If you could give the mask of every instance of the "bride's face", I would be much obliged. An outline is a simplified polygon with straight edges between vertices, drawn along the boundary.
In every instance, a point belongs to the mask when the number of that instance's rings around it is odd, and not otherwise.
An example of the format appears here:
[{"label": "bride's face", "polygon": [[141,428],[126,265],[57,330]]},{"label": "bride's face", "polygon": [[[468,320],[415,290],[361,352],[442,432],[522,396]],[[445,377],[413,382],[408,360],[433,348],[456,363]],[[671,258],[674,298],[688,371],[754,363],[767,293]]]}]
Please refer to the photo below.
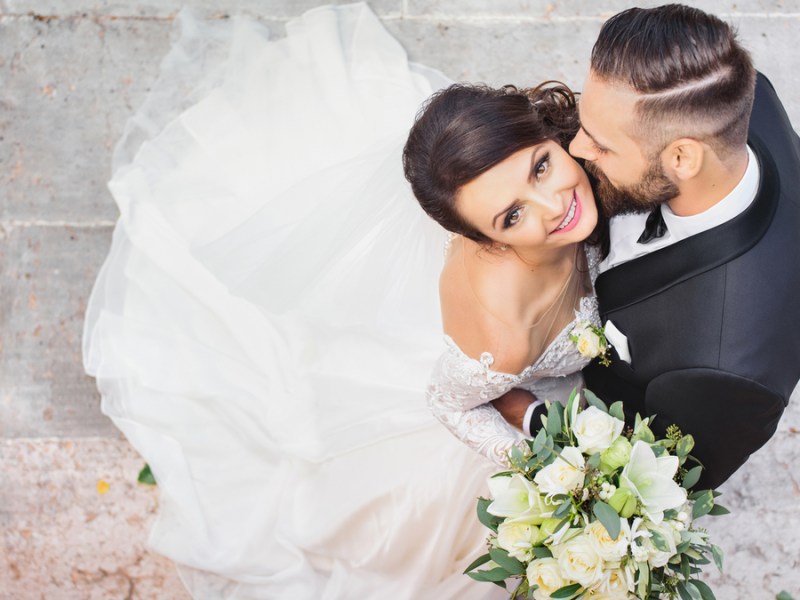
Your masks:
[{"label": "bride's face", "polygon": [[553,248],[581,241],[590,235],[597,223],[597,210],[587,175],[580,166],[557,142],[548,141],[541,144],[520,150],[460,188],[456,200],[456,208],[464,219],[485,235],[496,242],[521,249]]}]

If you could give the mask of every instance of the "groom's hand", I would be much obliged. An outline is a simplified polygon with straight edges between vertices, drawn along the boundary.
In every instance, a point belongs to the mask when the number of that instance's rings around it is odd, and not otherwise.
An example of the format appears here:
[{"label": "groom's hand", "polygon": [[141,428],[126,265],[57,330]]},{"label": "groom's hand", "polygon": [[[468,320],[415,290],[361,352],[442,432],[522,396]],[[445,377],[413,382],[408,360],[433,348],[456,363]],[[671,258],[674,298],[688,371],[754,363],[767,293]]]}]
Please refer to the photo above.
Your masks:
[{"label": "groom's hand", "polygon": [[536,398],[533,394],[525,390],[514,388],[492,402],[494,406],[501,414],[509,424],[518,429],[523,431],[523,418],[528,407]]}]

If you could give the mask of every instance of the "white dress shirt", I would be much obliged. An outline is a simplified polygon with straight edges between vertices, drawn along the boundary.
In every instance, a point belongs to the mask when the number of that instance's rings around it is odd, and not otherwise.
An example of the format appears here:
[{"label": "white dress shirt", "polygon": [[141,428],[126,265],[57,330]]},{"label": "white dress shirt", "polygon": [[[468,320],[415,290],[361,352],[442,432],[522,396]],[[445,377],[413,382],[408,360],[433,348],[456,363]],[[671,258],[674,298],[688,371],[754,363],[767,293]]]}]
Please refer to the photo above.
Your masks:
[{"label": "white dress shirt", "polygon": [[705,211],[695,215],[683,217],[674,214],[666,203],[661,206],[662,214],[668,230],[664,236],[643,244],[637,242],[645,227],[645,223],[649,213],[628,214],[612,217],[609,223],[610,247],[609,255],[600,263],[599,270],[602,272],[623,263],[662,248],[728,221],[743,212],[755,199],[760,178],[760,171],[758,163],[752,150],[748,147],[748,163],[743,177],[731,192],[721,200]]}]

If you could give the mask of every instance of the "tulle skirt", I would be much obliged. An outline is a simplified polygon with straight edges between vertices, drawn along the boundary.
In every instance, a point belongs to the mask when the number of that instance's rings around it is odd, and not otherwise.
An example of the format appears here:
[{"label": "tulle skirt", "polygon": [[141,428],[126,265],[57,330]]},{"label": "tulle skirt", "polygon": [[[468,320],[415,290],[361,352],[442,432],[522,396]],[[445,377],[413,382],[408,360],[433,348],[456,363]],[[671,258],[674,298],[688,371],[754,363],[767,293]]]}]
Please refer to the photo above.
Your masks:
[{"label": "tulle skirt", "polygon": [[462,571],[484,549],[485,531],[473,515],[494,466],[450,436],[430,415],[425,403],[426,379],[443,346],[436,288],[446,234],[419,209],[402,174],[401,151],[410,125],[425,98],[448,82],[441,74],[408,62],[404,51],[364,4],[314,9],[287,25],[287,37],[270,42],[266,27],[250,20],[200,22],[182,13],[178,37],[144,106],[130,120],[116,150],[110,189],[121,213],[110,250],[88,305],[84,341],[86,371],[97,378],[103,409],[152,467],[161,493],[160,514],[149,539],[152,548],[178,562],[183,578],[195,598],[485,598],[495,587],[463,576]]}]

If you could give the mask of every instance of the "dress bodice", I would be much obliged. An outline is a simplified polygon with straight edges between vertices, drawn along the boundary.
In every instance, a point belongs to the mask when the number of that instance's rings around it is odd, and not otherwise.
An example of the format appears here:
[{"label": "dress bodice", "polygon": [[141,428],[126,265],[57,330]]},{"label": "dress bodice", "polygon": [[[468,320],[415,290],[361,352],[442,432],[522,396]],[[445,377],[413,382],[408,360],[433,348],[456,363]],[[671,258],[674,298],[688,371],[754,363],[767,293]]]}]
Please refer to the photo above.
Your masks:
[{"label": "dress bodice", "polygon": [[[526,389],[541,399],[565,402],[571,390],[582,383],[580,371],[590,360],[579,353],[575,344],[570,338],[571,331],[580,323],[587,322],[600,326],[596,297],[593,292],[579,299],[573,320],[565,326],[537,359],[517,374],[506,373],[493,370],[494,357],[486,351],[477,359],[467,356],[450,336],[444,335],[446,348],[437,361],[427,391],[428,404],[435,416],[457,437],[472,448],[500,465],[506,466],[507,452],[514,445],[521,443],[524,438],[523,434],[508,424],[490,402],[514,388]],[[592,288],[598,273],[599,253],[597,247],[586,245],[585,250]]]}]

